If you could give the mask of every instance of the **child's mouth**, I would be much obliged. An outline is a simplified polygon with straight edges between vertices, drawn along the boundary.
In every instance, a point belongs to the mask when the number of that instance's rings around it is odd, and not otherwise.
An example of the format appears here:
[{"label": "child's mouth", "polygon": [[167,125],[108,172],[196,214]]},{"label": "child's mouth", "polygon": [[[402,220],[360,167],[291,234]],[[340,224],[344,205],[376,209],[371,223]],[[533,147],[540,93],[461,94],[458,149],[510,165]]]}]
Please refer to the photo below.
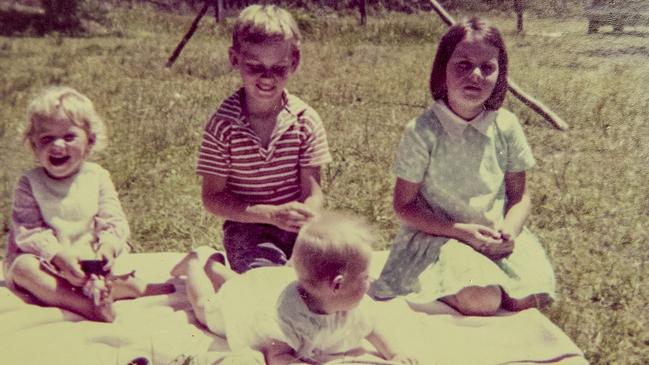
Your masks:
[{"label": "child's mouth", "polygon": [[257,85],[258,89],[264,92],[269,92],[273,90],[274,90],[274,86],[269,86]]},{"label": "child's mouth", "polygon": [[64,164],[68,161],[70,157],[68,156],[64,156],[60,157],[50,156],[49,158],[49,162],[54,166],[59,166]]}]

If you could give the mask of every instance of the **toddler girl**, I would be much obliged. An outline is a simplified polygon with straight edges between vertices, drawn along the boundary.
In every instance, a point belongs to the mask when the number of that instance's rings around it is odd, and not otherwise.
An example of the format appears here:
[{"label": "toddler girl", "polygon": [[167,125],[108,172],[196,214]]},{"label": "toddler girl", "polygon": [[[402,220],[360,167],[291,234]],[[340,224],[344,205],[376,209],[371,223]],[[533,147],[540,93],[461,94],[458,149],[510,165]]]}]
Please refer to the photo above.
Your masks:
[{"label": "toddler girl", "polygon": [[[132,298],[144,294],[148,287],[132,275],[112,277],[108,274],[117,257],[128,250],[129,227],[108,172],[97,164],[86,161],[91,153],[102,148],[106,137],[105,126],[87,97],[68,87],[51,87],[33,100],[28,108],[28,126],[24,139],[31,147],[39,166],[24,173],[17,185],[13,202],[12,221],[4,264],[5,277],[10,287],[30,293],[42,304],[67,309],[92,320],[111,322],[114,318],[112,303],[113,299]],[[94,272],[82,270],[82,259],[97,259],[101,262]]]},{"label": "toddler girl", "polygon": [[517,311],[546,303],[555,296],[554,273],[536,237],[523,227],[532,207],[526,188],[526,170],[536,164],[519,122],[513,114],[501,107],[507,90],[507,55],[504,42],[499,31],[482,20],[473,18],[451,27],[441,39],[432,69],[430,87],[434,101],[432,107],[407,125],[399,147],[395,171],[397,176],[393,205],[396,213],[403,222],[379,279],[373,283],[370,293],[377,299],[386,299],[405,294],[411,306],[425,310],[435,308],[438,299],[465,315],[492,315],[501,308]]}]

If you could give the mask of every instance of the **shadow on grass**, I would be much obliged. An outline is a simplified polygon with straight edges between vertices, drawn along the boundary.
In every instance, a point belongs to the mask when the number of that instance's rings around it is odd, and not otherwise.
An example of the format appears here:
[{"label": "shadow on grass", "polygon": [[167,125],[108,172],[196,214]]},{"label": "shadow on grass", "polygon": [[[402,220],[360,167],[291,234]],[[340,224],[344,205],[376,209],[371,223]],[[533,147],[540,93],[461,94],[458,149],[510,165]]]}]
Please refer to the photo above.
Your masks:
[{"label": "shadow on grass", "polygon": [[0,35],[6,36],[23,35],[42,35],[46,33],[48,23],[44,15],[45,14],[33,13],[26,13],[13,10],[0,10],[0,24],[3,24],[0,28]]},{"label": "shadow on grass", "polygon": [[67,34],[78,34],[82,31],[81,23],[77,22],[57,23],[53,22],[42,13],[36,12],[24,12],[11,9],[0,9],[0,36],[42,36],[50,32],[59,32]]}]

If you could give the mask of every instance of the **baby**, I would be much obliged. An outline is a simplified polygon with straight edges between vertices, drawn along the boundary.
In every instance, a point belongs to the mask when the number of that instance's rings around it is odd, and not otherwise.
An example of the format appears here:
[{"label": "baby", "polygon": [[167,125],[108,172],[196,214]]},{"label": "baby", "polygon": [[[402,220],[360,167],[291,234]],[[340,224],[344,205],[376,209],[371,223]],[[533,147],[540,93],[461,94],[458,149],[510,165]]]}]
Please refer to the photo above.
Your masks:
[{"label": "baby", "polygon": [[371,235],[367,226],[356,218],[329,212],[324,212],[305,225],[299,232],[291,261],[293,267],[264,267],[238,275],[223,265],[223,255],[208,248],[200,248],[191,253],[174,268],[172,275],[187,274],[187,292],[197,319],[211,331],[226,337],[231,350],[240,357],[244,349],[251,348],[263,353],[267,364],[303,364],[322,363],[349,353],[360,348],[364,339],[373,345],[382,357],[397,363],[417,364],[415,359],[398,352],[375,319],[375,302],[365,295],[369,287],[368,273],[371,256]]}]

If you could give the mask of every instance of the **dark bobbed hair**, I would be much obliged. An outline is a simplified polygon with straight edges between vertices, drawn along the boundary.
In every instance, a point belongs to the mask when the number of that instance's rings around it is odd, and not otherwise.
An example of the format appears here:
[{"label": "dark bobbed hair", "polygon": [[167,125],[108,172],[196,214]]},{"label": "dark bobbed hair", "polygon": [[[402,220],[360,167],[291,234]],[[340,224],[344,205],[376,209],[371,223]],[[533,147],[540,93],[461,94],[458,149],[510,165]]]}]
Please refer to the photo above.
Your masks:
[{"label": "dark bobbed hair", "polygon": [[483,40],[488,44],[498,49],[498,60],[499,72],[495,87],[491,95],[485,103],[486,110],[496,110],[501,107],[505,98],[507,90],[508,58],[505,43],[499,30],[487,22],[477,17],[473,17],[467,20],[464,20],[450,27],[440,40],[436,53],[432,68],[430,79],[430,88],[433,100],[443,99],[447,103],[446,71],[448,63],[458,43],[464,40],[468,35],[472,35],[479,39]]}]

